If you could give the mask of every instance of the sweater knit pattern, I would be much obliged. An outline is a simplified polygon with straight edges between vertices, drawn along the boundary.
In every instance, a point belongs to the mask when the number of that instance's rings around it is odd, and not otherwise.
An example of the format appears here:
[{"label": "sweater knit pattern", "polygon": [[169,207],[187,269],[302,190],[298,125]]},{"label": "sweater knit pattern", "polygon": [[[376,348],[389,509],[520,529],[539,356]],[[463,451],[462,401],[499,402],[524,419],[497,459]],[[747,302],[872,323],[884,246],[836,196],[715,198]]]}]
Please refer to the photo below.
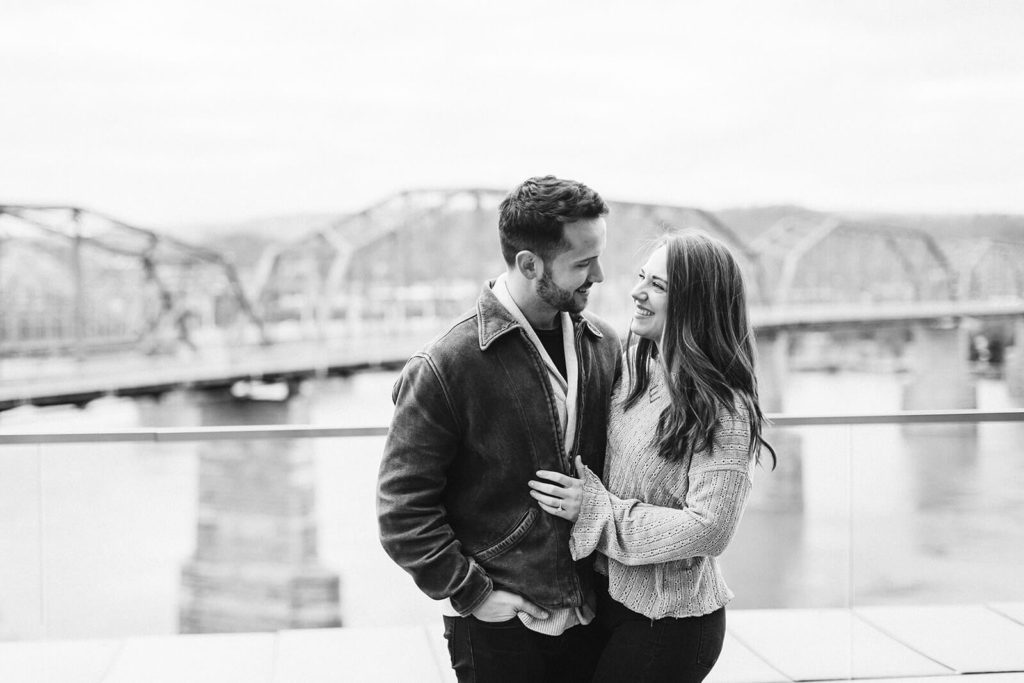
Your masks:
[{"label": "sweater knit pattern", "polygon": [[585,472],[582,508],[572,533],[571,550],[576,560],[598,550],[598,570],[607,570],[610,596],[632,610],[652,618],[697,616],[712,613],[734,597],[724,580],[716,558],[725,550],[739,523],[749,493],[755,458],[748,454],[751,418],[743,405],[737,401],[731,412],[723,407],[718,412],[719,423],[709,447],[674,461],[659,456],[656,439],[658,419],[670,400],[661,370],[652,367],[649,392],[625,412],[622,405],[628,387],[622,381],[613,394],[609,417],[605,485],[589,470]]}]

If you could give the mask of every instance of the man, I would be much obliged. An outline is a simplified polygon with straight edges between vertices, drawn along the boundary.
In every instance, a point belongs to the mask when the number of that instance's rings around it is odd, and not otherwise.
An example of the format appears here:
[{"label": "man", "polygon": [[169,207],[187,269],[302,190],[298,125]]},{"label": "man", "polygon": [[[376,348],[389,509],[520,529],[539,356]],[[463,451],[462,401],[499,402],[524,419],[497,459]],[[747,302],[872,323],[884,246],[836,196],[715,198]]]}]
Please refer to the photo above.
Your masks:
[{"label": "man", "polygon": [[539,469],[574,474],[577,455],[595,472],[603,472],[608,402],[620,361],[621,347],[613,328],[592,315],[583,315],[591,286],[604,280],[599,258],[605,246],[607,206],[598,194],[581,183],[548,176],[528,179],[510,192],[500,206],[499,231],[506,272],[483,289],[476,306],[408,362],[394,388],[395,411],[381,464],[378,487],[379,532],[384,548],[430,598],[449,600],[444,627],[453,666],[460,681],[588,681],[601,650],[601,636],[588,624],[593,617],[594,577],[590,562],[573,563],[569,553],[570,522],[542,512],[529,494],[528,483]]}]

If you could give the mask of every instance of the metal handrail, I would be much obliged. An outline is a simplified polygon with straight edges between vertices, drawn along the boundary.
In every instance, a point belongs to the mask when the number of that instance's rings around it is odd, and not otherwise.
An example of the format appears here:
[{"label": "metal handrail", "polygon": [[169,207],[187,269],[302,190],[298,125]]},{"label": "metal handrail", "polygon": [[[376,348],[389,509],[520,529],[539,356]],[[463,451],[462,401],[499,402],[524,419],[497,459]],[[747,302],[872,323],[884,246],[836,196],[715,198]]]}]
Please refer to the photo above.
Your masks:
[{"label": "metal handrail", "polygon": [[[160,443],[241,439],[332,438],[373,437],[386,436],[388,426],[352,427],[301,425],[257,425],[241,426],[124,429],[119,430],[39,433],[27,432],[0,432],[0,446],[34,444],[132,442],[151,442]],[[929,410],[848,414],[810,415],[770,414],[768,418],[775,427],[905,424],[969,424],[999,422],[1024,422],[1024,408],[996,411],[966,410]]]}]

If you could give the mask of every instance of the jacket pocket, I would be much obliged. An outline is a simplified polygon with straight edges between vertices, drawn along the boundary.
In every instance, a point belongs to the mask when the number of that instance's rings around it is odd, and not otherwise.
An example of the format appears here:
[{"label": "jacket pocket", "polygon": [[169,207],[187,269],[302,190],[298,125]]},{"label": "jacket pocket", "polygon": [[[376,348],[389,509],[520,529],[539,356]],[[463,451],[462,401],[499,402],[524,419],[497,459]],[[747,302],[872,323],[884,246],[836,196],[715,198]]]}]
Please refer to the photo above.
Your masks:
[{"label": "jacket pocket", "polygon": [[481,563],[497,558],[512,548],[524,537],[533,525],[540,513],[536,508],[530,507],[509,533],[496,543],[479,551],[471,553],[474,559]]}]

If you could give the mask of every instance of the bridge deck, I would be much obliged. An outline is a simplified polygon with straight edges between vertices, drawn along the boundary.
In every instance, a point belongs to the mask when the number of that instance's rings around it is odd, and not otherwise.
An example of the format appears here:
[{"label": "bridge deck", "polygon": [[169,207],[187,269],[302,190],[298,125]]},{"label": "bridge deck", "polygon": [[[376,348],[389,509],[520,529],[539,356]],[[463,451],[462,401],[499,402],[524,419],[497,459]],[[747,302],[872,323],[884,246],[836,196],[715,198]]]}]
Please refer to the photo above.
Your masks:
[{"label": "bridge deck", "polygon": [[23,405],[46,405],[83,403],[106,396],[135,396],[160,394],[174,389],[228,387],[239,381],[261,380],[275,381],[348,372],[371,367],[386,367],[402,363],[430,337],[419,333],[414,337],[402,336],[385,341],[326,347],[313,343],[288,343],[201,356],[180,358],[131,355],[93,358],[80,362],[64,360],[59,366],[55,360],[46,365],[37,361],[5,361],[0,369],[0,411]]},{"label": "bridge deck", "polygon": [[[0,411],[23,405],[81,404],[105,396],[132,396],[160,394],[174,389],[224,387],[243,380],[282,380],[351,371],[367,367],[399,365],[443,328],[442,321],[419,320],[415,326],[380,334],[321,343],[313,341],[284,342],[266,346],[212,349],[186,357],[153,357],[136,354],[92,358],[78,362],[65,358],[44,362],[0,358]],[[753,327],[761,331],[830,329],[917,324],[960,318],[1014,318],[1024,316],[1024,300],[985,302],[922,302],[903,304],[845,304],[840,306],[804,305],[751,309]]]},{"label": "bridge deck", "polygon": [[[867,607],[854,609],[730,610],[725,650],[708,680],[712,683],[787,683],[791,681],[873,680],[877,683],[949,683],[969,680],[973,683],[1024,683],[1024,602],[978,606]],[[340,680],[377,681],[454,682],[439,624],[421,627],[323,629],[274,633],[140,637],[112,640],[18,642],[0,643],[0,680],[10,683],[123,683],[139,681],[205,683],[315,683]]]}]

